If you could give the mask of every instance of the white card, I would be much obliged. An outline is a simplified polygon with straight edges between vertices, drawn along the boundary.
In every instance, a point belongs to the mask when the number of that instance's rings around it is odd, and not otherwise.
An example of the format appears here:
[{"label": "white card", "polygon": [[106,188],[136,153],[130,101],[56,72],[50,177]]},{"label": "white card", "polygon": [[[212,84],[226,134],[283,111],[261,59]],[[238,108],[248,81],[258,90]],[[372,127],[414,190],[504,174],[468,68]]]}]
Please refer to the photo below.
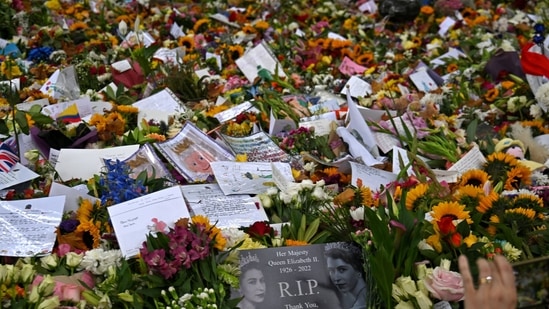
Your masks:
[{"label": "white card", "polygon": [[361,180],[363,185],[369,187],[373,191],[378,191],[381,185],[385,187],[392,182],[396,180],[397,176],[396,174],[373,167],[368,166],[354,162],[350,162],[352,171],[352,175],[351,184],[356,186],[359,178]]},{"label": "white card", "polygon": [[212,169],[216,180],[225,195],[238,194],[259,194],[264,192],[270,187],[275,187],[271,165],[271,163],[265,162],[241,162],[219,161],[210,163]]},{"label": "white card", "polygon": [[123,256],[129,258],[137,255],[150,230],[149,228],[153,223],[152,219],[155,218],[165,223],[170,227],[173,227],[176,221],[182,218],[189,218],[190,215],[187,209],[183,195],[179,186],[172,187],[108,207],[108,210]]},{"label": "white card", "polygon": [[238,58],[235,62],[239,68],[250,82],[252,82],[258,77],[258,73],[259,69],[264,69],[268,70],[273,75],[278,66],[278,75],[282,77],[286,77],[286,75],[282,69],[282,67],[269,48],[265,42],[263,42],[245,53],[242,57]]}]

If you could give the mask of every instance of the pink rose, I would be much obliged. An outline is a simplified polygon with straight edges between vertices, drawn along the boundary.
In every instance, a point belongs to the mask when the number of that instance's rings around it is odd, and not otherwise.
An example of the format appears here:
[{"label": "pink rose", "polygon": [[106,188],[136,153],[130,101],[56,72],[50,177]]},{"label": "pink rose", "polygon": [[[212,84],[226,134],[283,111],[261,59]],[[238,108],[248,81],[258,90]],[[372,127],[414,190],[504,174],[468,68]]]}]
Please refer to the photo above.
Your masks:
[{"label": "pink rose", "polygon": [[433,271],[432,274],[426,277],[424,282],[426,287],[432,295],[434,297],[441,300],[453,302],[454,301],[461,301],[464,297],[464,291],[463,282],[462,278],[460,274],[456,272],[450,271],[440,267],[436,267]]},{"label": "pink rose", "polygon": [[80,286],[71,284],[59,283],[59,281],[56,285],[54,292],[54,295],[58,296],[60,301],[66,301],[79,302],[81,298],[81,293],[84,289]]}]

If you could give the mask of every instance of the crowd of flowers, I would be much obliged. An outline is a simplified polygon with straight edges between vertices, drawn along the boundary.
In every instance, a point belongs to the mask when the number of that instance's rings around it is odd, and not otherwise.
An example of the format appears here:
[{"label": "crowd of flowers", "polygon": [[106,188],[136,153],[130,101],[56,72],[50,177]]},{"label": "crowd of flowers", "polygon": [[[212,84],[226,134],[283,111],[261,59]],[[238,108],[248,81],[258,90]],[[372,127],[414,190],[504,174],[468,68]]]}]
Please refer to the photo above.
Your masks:
[{"label": "crowd of flowers", "polygon": [[[458,308],[463,296],[461,277],[457,271],[457,257],[465,254],[470,260],[502,254],[512,263],[549,255],[548,207],[549,203],[549,150],[540,140],[549,133],[547,110],[549,106],[548,68],[525,72],[519,59],[524,48],[539,47],[544,57],[545,28],[549,26],[549,1],[461,0],[410,1],[411,9],[403,13],[385,13],[393,1],[300,0],[290,1],[206,0],[200,1],[118,0],[0,0],[0,134],[15,137],[12,149],[17,152],[21,133],[43,141],[39,148],[21,154],[40,177],[22,185],[0,191],[3,200],[29,199],[47,196],[54,181],[70,186],[84,186],[97,201],[82,199],[77,210],[64,213],[52,254],[22,258],[3,257],[0,266],[0,301],[5,308],[235,308],[240,299],[230,292],[239,286],[238,250],[348,241],[361,245],[369,292],[368,308],[431,308],[440,301]],[[324,134],[314,127],[296,126],[269,136],[287,156],[295,182],[281,189],[275,186],[256,196],[270,220],[236,228],[220,228],[206,216],[181,217],[172,227],[154,217],[137,257],[123,258],[107,208],[176,185],[193,185],[166,160],[162,164],[169,173],[164,177],[133,172],[131,166],[118,160],[106,161],[104,170],[90,179],[61,179],[44,150],[51,148],[100,148],[161,143],[175,137],[188,121],[213,138],[225,136],[240,138],[268,131],[274,120],[289,120],[289,124],[321,119],[328,111],[336,115]],[[389,150],[371,154],[380,160],[374,168],[396,174],[396,179],[378,187],[367,186],[369,179],[355,179],[345,163],[367,160],[352,154],[356,147],[338,134],[348,111],[344,85],[354,76],[372,86],[367,93],[352,98],[362,109],[379,112],[382,118],[364,120],[375,134],[382,134],[406,150],[406,160]],[[105,102],[109,107],[96,112],[86,121],[70,118],[53,118],[43,113],[42,104],[23,109],[19,103],[45,102],[51,106],[80,98]],[[140,121],[134,103],[168,88],[183,105],[167,120]],[[258,68],[256,80],[248,80],[236,64],[247,51],[260,44],[268,46],[278,64],[274,73]],[[447,171],[468,153],[477,150],[486,158],[481,165],[462,171],[454,182],[441,180],[436,171]],[[73,68],[76,85],[55,88],[55,94],[40,90],[57,69]],[[425,64],[441,81],[437,88],[420,90],[409,77]],[[222,123],[214,116],[247,101],[254,107]],[[130,60],[132,74],[124,77],[111,65],[122,60]],[[247,154],[235,153],[236,161],[248,161]],[[498,146],[507,138],[516,148]],[[194,72],[206,68],[208,75],[200,77]],[[454,23],[445,30],[442,26],[450,18]],[[460,53],[439,58],[454,49]]]}]

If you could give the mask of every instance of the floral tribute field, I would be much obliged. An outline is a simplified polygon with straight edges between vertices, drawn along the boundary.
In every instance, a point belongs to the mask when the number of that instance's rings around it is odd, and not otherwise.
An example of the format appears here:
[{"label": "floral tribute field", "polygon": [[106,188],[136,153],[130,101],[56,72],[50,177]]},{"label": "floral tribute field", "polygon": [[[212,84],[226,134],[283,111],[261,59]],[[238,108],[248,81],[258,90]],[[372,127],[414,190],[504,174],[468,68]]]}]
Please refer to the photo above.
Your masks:
[{"label": "floral tribute field", "polygon": [[[549,41],[546,37],[549,15],[549,1],[459,0],[412,1],[280,0],[148,1],[88,0],[0,0],[0,177],[0,256],[0,302],[8,308],[235,308],[241,299],[230,292],[239,290],[239,250],[338,242],[354,242],[360,247],[369,295],[359,308],[431,308],[439,302],[458,309],[464,296],[456,259],[463,254],[471,260],[502,255],[513,263],[548,256],[549,150]],[[242,174],[249,180],[268,178],[258,192],[227,179],[228,190],[243,192],[253,199],[251,208],[265,213],[265,219],[230,225],[192,210],[188,196],[171,206],[185,215],[178,217],[158,211],[136,228],[143,234],[122,237],[122,230],[135,225],[131,219],[115,220],[115,209],[175,186],[212,185],[237,173],[218,173],[219,164],[257,168],[267,165],[270,175]],[[59,215],[35,220],[18,214],[32,213],[39,204]],[[59,185],[82,193],[70,208],[67,194],[52,193]],[[129,154],[99,161],[102,167],[92,170],[93,162],[122,149],[131,149]],[[275,177],[274,162],[287,168],[286,178]],[[124,249],[132,238],[140,240],[132,256]],[[43,245],[36,252],[26,246],[33,241]],[[44,230],[43,238],[33,234],[38,223]],[[538,296],[547,294],[547,286],[536,286]],[[59,205],[54,196],[67,196]]]}]

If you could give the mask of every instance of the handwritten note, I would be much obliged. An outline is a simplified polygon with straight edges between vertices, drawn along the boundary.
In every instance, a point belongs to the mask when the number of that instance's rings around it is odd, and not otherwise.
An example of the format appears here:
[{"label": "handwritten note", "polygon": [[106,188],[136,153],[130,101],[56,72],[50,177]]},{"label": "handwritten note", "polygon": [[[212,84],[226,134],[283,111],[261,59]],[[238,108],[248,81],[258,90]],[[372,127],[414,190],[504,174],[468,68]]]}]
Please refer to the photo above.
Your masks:
[{"label": "handwritten note", "polygon": [[465,172],[471,169],[480,169],[486,161],[484,156],[478,147],[479,146],[475,146],[464,155],[464,156],[448,169],[450,171],[457,171],[460,175]]},{"label": "handwritten note", "polygon": [[194,215],[203,215],[209,218],[211,222],[217,222],[215,226],[222,227],[237,227],[248,226],[257,221],[264,221],[268,220],[264,209],[259,206],[259,203],[248,195],[241,194],[226,196],[217,184],[200,184],[193,185],[181,186],[181,190],[189,207]]},{"label": "handwritten note", "polygon": [[367,68],[356,63],[346,56],[345,56],[343,60],[338,69],[342,73],[350,76],[358,74],[362,74]]},{"label": "handwritten note", "polygon": [[282,67],[266,43],[264,41],[245,53],[242,57],[238,58],[235,62],[239,68],[250,82],[253,82],[258,75],[259,69],[265,69],[273,75],[278,68],[278,75],[282,77],[286,77],[286,75],[282,69]]},{"label": "handwritten note", "polygon": [[108,207],[108,211],[123,255],[127,258],[137,255],[142,244],[146,240],[146,236],[149,232],[149,226],[152,225],[152,219],[155,218],[166,223],[171,228],[177,220],[181,218],[188,218],[190,215],[186,207],[182,192],[179,186],[175,186],[159,191],[128,201]]},{"label": "handwritten note", "polygon": [[379,190],[381,186],[385,186],[390,183],[396,180],[396,174],[376,168],[353,162],[351,162],[352,176],[351,183],[356,186],[357,184],[357,180],[361,178],[363,185],[367,186],[373,190]]},{"label": "handwritten note", "polygon": [[46,254],[52,251],[56,238],[55,229],[60,224],[63,212],[65,196],[58,196],[56,197],[49,197],[26,200],[4,201],[0,202],[0,255],[5,256],[13,256],[22,257]]}]

